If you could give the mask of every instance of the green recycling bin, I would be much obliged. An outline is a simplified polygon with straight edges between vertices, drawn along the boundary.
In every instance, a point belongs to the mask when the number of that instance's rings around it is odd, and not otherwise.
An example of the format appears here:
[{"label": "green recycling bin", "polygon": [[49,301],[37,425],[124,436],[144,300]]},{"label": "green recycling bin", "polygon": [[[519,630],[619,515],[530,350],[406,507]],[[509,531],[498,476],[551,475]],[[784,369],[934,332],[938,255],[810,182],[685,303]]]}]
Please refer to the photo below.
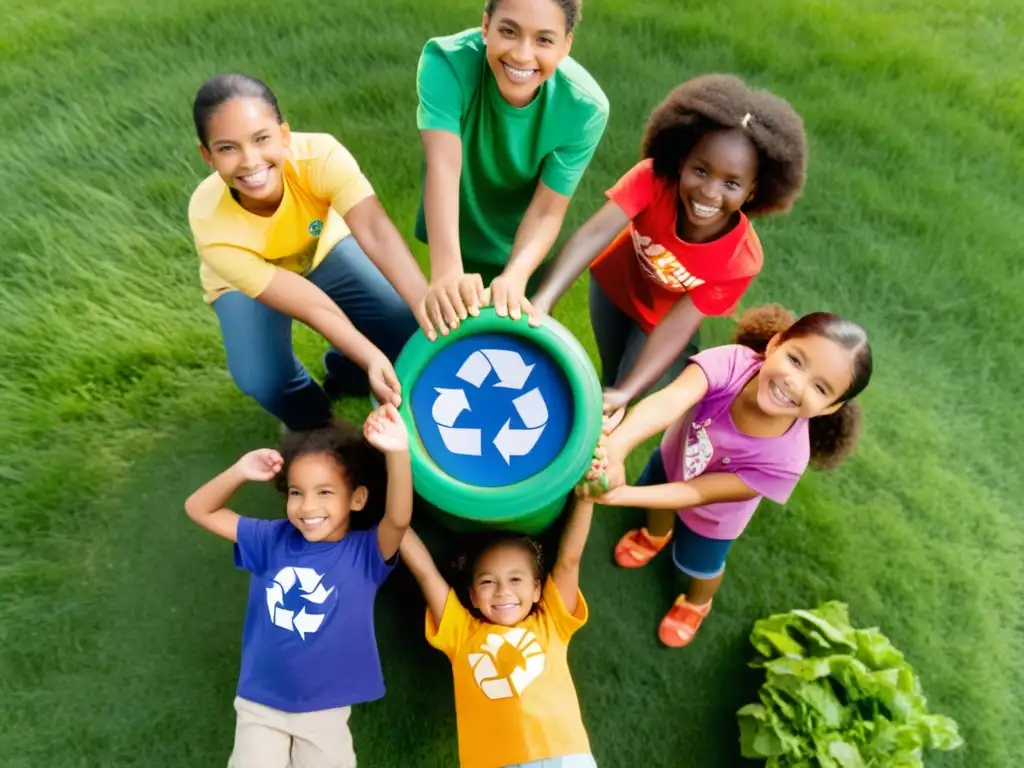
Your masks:
[{"label": "green recycling bin", "polygon": [[410,450],[415,490],[449,528],[460,532],[497,528],[535,535],[559,518],[569,493],[587,470],[600,435],[602,420],[602,390],[595,368],[577,338],[550,316],[537,328],[530,327],[526,319],[502,318],[489,306],[477,317],[469,317],[455,331],[432,342],[419,332],[407,343],[395,366],[404,390],[401,412],[410,431]]}]

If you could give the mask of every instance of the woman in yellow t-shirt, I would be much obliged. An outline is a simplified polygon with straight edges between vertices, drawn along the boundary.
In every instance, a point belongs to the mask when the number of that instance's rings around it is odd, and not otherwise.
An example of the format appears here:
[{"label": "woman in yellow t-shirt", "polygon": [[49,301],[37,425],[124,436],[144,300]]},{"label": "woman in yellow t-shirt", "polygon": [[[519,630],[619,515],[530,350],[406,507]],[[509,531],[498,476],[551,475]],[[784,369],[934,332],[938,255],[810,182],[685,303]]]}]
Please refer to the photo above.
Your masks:
[{"label": "woman in yellow t-shirt", "polygon": [[[242,74],[223,74],[206,81],[195,97],[193,114],[203,159],[215,171],[196,188],[189,204],[189,221],[201,262],[201,279],[206,298],[219,319],[229,369],[239,389],[294,431],[326,424],[332,414],[329,394],[365,394],[368,390],[381,402],[400,403],[401,391],[392,363],[416,328],[428,283],[353,157],[332,135],[292,133],[271,90],[259,80]],[[299,320],[323,335],[333,346],[325,357],[326,377],[323,389],[314,381],[292,353],[291,320]],[[428,322],[419,324],[433,336]]]}]

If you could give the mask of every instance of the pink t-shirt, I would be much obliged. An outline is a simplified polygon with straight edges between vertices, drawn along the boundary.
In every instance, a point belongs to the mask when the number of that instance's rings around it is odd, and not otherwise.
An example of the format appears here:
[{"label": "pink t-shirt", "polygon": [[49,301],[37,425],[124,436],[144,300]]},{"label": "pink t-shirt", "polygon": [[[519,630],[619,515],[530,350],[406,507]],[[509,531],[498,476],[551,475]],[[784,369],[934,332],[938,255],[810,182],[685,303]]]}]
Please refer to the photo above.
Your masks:
[{"label": "pink t-shirt", "polygon": [[748,501],[727,502],[680,510],[679,517],[689,529],[707,538],[729,540],[737,538],[751,519],[762,497],[766,497],[779,504],[785,503],[808,465],[810,454],[808,420],[799,418],[784,435],[771,438],[752,437],[739,431],[733,422],[729,409],[739,393],[761,367],[764,359],[746,346],[728,345],[709,349],[693,357],[692,362],[701,368],[708,380],[708,392],[695,408],[691,418],[678,421],[666,431],[660,446],[668,482],[687,481],[706,472],[728,472],[736,474],[760,495]]}]

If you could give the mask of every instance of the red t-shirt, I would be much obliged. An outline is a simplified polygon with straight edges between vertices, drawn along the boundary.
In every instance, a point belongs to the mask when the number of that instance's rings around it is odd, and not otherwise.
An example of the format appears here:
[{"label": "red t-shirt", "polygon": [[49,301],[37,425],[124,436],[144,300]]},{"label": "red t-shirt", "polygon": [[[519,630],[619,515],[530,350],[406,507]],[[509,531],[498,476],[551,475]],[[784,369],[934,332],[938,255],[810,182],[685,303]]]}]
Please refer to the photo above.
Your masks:
[{"label": "red t-shirt", "polygon": [[611,301],[631,317],[649,334],[682,296],[688,293],[697,309],[705,315],[726,315],[731,313],[762,266],[763,256],[761,245],[747,217],[740,212],[740,223],[717,240],[699,244],[685,242],[677,236],[678,187],[676,181],[662,178],[654,173],[652,160],[639,162],[605,193],[631,219],[630,223],[591,265],[591,274]]}]

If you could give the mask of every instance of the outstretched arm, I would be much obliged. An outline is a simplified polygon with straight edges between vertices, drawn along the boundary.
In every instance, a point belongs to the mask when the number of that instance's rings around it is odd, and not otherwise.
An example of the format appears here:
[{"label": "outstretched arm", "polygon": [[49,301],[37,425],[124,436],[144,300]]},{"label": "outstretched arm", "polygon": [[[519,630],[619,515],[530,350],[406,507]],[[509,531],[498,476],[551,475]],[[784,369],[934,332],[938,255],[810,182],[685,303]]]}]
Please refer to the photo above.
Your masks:
[{"label": "outstretched arm", "polygon": [[541,318],[525,295],[528,281],[547,255],[557,238],[570,202],[570,197],[554,191],[540,181],[516,233],[508,264],[503,273],[492,281],[490,300],[499,316],[509,316],[518,321],[523,311],[527,314],[532,325],[538,325]]},{"label": "outstretched arm", "polygon": [[573,283],[629,223],[628,217],[616,203],[608,201],[570,237],[548,268],[543,280],[532,298],[533,309],[541,313],[550,314],[555,305]]},{"label": "outstretched arm", "polygon": [[349,209],[344,218],[354,237],[373,264],[378,268],[399,295],[412,310],[421,328],[430,339],[437,338],[434,328],[425,311],[424,302],[427,290],[427,281],[408,246],[376,196],[371,195]]},{"label": "outstretched arm", "polygon": [[595,501],[610,506],[620,506],[666,510],[684,509],[718,503],[751,500],[759,494],[735,474],[718,472],[701,475],[689,481],[647,486],[620,486],[598,497]]},{"label": "outstretched arm", "polygon": [[605,392],[605,413],[612,425],[621,418],[622,411],[629,403],[656,383],[685,349],[698,329],[705,315],[696,308],[690,296],[683,296],[658,324],[647,338],[633,365],[622,381],[615,387]]},{"label": "outstretched arm", "polygon": [[408,433],[404,422],[394,405],[383,405],[369,415],[364,424],[364,435],[370,444],[385,455],[387,475],[387,491],[385,513],[377,529],[378,546],[384,561],[391,560],[399,550],[399,546],[409,527],[411,521],[413,501],[413,486],[408,448]]},{"label": "outstretched arm", "polygon": [[569,614],[574,614],[577,608],[580,564],[592,523],[594,499],[577,496],[568,522],[561,538],[556,562],[552,571],[552,579]]},{"label": "outstretched arm", "polygon": [[283,459],[277,451],[270,449],[260,449],[244,455],[239,461],[199,488],[186,500],[185,509],[188,517],[205,529],[232,542],[237,542],[238,523],[240,516],[225,506],[236,491],[247,481],[268,481],[277,475],[283,464]]},{"label": "outstretched arm", "polygon": [[409,529],[401,540],[400,555],[416,579],[424,595],[429,609],[436,624],[440,625],[450,590],[449,585],[439,571],[425,545],[413,529]]}]

